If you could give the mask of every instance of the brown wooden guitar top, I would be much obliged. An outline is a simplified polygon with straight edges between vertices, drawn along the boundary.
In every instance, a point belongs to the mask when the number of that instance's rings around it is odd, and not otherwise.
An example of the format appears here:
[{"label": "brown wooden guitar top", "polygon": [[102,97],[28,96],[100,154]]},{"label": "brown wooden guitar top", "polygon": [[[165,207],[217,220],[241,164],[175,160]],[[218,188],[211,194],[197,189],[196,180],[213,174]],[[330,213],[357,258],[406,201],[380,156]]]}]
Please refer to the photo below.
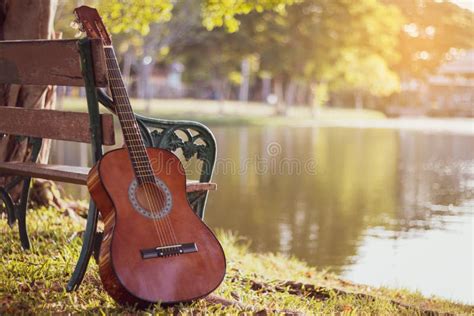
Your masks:
[{"label": "brown wooden guitar top", "polygon": [[[162,258],[142,259],[139,250],[153,248],[163,243],[156,233],[153,220],[142,215],[132,207],[127,192],[134,177],[126,149],[120,149],[107,153],[89,176],[88,187],[105,221],[104,239],[100,254],[100,275],[106,289],[110,295],[120,302],[144,305],[150,302],[161,302],[167,304],[188,301],[205,296],[214,290],[221,282],[225,273],[225,258],[221,246],[211,231],[191,209],[185,195],[185,175],[178,157],[164,150],[148,148],[150,160],[161,166],[165,160],[169,170],[175,170],[169,175],[164,168],[155,174],[166,183],[172,193],[173,206],[168,216],[178,243],[196,243],[198,252]],[[167,226],[161,225],[164,230],[168,231]]]}]

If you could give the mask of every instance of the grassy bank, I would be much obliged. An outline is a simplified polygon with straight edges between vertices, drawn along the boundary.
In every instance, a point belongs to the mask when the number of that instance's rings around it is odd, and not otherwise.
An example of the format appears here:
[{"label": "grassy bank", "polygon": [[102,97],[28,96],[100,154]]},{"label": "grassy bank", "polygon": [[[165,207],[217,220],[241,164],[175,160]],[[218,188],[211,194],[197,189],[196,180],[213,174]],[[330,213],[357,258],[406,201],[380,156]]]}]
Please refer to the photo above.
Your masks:
[{"label": "grassy bank", "polygon": [[[186,314],[197,311],[236,313],[244,311],[291,312],[299,312],[308,314],[341,312],[350,313],[409,314],[433,311],[461,314],[474,313],[474,307],[465,306],[435,298],[425,298],[419,294],[406,291],[383,288],[373,288],[349,283],[339,279],[335,276],[318,270],[294,258],[290,258],[277,254],[257,254],[249,251],[247,242],[231,234],[220,232],[219,237],[225,249],[228,261],[228,272],[224,282],[214,293],[230,306],[224,307],[214,301],[201,300],[187,306],[180,306],[166,311]],[[7,226],[5,218],[0,219],[0,240],[2,252],[0,258],[0,314],[21,313],[69,313],[86,312],[125,313],[136,312],[132,309],[117,306],[102,289],[95,261],[91,263],[83,284],[78,292],[70,293],[65,292],[65,285],[72,271],[75,260],[79,255],[81,241],[77,234],[83,227],[54,209],[40,209],[29,214],[29,229],[31,234],[33,249],[25,253],[20,248],[16,228],[12,230]],[[153,312],[163,311],[160,307],[156,306]]]},{"label": "grassy bank", "polygon": [[[386,118],[383,113],[371,110],[364,110],[329,108],[322,108],[314,118],[311,110],[307,107],[296,106],[288,108],[288,115],[284,117],[275,115],[275,108],[267,104],[252,102],[227,101],[223,102],[210,100],[200,100],[186,99],[172,100],[164,99],[147,101],[133,98],[132,103],[134,110],[138,113],[165,119],[174,119],[197,120],[210,125],[275,125],[306,126],[338,120],[377,120]],[[87,111],[85,98],[66,98],[60,102],[64,109],[78,111]]]}]

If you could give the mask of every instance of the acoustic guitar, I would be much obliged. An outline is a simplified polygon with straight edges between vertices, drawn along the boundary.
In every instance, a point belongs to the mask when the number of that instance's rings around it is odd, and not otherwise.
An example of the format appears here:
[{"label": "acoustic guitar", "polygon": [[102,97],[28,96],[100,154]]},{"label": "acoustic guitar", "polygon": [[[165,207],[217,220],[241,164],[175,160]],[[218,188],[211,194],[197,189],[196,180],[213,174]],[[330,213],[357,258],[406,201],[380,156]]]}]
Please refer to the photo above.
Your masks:
[{"label": "acoustic guitar", "polygon": [[145,147],[121,74],[111,39],[97,11],[87,6],[82,6],[74,10],[78,23],[89,38],[100,38],[103,43],[110,88],[125,141],[125,147],[108,152],[90,171],[87,182],[88,189],[101,215],[105,225],[102,244],[100,248],[99,265],[100,276],[105,289],[111,297],[121,304],[137,304],[141,306],[155,303],[172,304],[194,300],[206,296],[219,286],[224,277],[226,265],[224,252],[220,244],[212,232],[192,210],[186,197],[186,179],[184,169],[178,157],[166,150]]}]

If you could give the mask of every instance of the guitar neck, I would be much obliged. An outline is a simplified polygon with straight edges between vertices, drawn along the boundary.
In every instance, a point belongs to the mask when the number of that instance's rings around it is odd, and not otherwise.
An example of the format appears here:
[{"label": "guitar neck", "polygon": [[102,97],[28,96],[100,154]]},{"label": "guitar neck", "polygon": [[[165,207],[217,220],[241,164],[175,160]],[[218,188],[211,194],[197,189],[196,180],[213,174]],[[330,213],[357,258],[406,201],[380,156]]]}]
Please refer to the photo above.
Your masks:
[{"label": "guitar neck", "polygon": [[136,177],[140,183],[149,182],[154,182],[154,176],[143,140],[140,131],[138,124],[132,109],[127,91],[125,87],[121,73],[113,47],[104,47],[106,60],[109,83],[110,88],[115,105],[117,114],[121,127],[126,147],[127,147]]}]

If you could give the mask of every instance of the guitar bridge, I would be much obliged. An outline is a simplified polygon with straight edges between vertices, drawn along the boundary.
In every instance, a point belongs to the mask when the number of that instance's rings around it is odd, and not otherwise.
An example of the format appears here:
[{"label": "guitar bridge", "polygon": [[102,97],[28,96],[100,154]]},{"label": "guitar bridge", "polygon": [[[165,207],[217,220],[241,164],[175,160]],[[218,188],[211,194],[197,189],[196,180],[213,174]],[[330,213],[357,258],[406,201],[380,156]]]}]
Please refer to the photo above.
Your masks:
[{"label": "guitar bridge", "polygon": [[140,250],[142,259],[147,259],[172,256],[184,254],[196,252],[198,251],[197,247],[195,243],[187,243],[183,244],[179,244],[159,247]]}]

